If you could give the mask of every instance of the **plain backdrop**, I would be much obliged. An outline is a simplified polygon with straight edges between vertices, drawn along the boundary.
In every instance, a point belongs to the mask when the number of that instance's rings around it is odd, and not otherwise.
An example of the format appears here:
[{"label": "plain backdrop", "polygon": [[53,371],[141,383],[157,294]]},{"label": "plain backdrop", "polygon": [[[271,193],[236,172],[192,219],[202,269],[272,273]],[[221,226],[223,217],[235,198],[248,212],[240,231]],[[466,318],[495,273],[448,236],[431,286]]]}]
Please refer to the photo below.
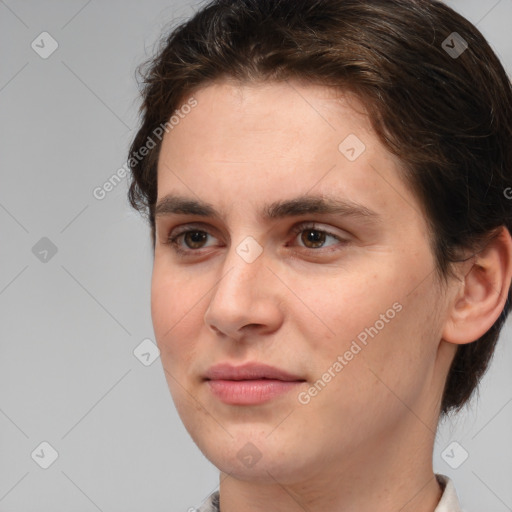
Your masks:
[{"label": "plain backdrop", "polygon": [[[151,55],[162,29],[193,14],[200,4],[175,0],[70,0],[64,1],[0,0],[1,63],[0,68],[0,467],[0,512],[86,512],[185,511],[200,504],[218,485],[218,473],[191,441],[175,410],[159,359],[149,363],[150,356],[136,357],[154,342],[150,313],[151,250],[148,229],[143,219],[128,207],[126,177],[101,200],[92,194],[126,162],[127,147],[137,128],[138,93],[134,73],[136,66]],[[490,369],[470,409],[440,425],[434,456],[434,470],[452,477],[465,511],[503,512],[512,510],[512,332],[509,318]],[[447,2],[479,27],[500,57],[510,75],[512,68],[512,0],[463,0]],[[456,461],[447,462],[446,449]]]}]

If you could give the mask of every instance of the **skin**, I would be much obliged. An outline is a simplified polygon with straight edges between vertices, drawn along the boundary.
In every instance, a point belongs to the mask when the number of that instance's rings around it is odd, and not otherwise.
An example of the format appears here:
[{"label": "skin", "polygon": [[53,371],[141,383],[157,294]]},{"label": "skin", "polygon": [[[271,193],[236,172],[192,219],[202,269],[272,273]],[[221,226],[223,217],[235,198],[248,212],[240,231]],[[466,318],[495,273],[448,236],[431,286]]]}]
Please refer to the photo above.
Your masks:
[{"label": "skin", "polygon": [[[170,392],[184,425],[205,456],[220,470],[220,505],[222,512],[248,511],[433,512],[442,494],[433,474],[432,455],[443,387],[457,344],[473,341],[491,326],[503,308],[511,276],[512,242],[507,231],[486,251],[459,266],[459,277],[442,286],[436,279],[424,211],[414,195],[398,176],[399,162],[389,154],[373,132],[362,104],[354,97],[324,87],[296,83],[237,84],[223,80],[194,92],[198,104],[164,138],[158,165],[158,201],[172,192],[210,203],[220,212],[220,218],[165,213],[156,217],[156,235],[152,290],[152,319]],[[225,361],[237,366],[249,361],[263,362],[301,376],[306,382],[265,404],[227,405],[213,395],[202,377],[211,365]],[[334,195],[363,205],[380,215],[378,222],[330,214],[318,214],[264,221],[258,216],[263,204],[312,193]],[[297,393],[306,391],[347,351],[358,334],[376,323],[397,302],[403,307],[306,405],[299,402]],[[191,255],[186,258],[178,255],[167,241],[178,225],[208,233],[203,242],[182,236],[179,245]],[[315,223],[315,228],[341,237],[343,244],[328,234],[318,248],[302,232],[294,236],[292,228],[306,221]],[[337,147],[350,134],[355,134],[367,148],[355,161],[349,161]],[[237,246],[250,235],[264,251],[250,264],[238,255]],[[261,458],[250,467],[239,455],[249,441]]]}]

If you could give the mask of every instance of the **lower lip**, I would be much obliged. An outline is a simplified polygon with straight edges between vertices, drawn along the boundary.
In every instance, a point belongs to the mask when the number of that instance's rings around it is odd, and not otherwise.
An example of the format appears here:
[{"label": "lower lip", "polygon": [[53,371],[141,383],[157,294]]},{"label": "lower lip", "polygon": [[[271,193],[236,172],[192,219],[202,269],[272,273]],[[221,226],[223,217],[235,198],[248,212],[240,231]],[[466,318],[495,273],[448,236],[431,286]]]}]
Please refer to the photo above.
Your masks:
[{"label": "lower lip", "polygon": [[295,388],[304,381],[285,381],[269,379],[260,379],[258,380],[242,380],[238,381],[228,380],[211,380],[207,381],[212,393],[225,403],[235,405],[252,405],[266,402]]}]

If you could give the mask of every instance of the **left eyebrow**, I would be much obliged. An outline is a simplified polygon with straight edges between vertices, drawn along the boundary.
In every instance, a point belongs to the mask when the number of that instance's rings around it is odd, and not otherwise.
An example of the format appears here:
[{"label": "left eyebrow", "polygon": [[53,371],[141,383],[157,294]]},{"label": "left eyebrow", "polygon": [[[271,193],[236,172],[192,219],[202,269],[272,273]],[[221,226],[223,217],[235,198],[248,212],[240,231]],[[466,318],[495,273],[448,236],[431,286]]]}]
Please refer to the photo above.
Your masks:
[{"label": "left eyebrow", "polygon": [[[333,214],[345,217],[358,218],[369,221],[379,222],[383,219],[378,213],[365,206],[347,199],[321,195],[305,195],[290,199],[277,201],[264,205],[259,216],[266,221],[289,217],[294,217],[311,214]],[[155,207],[155,218],[160,216],[176,214],[191,215],[221,219],[222,215],[209,203],[197,200],[193,198],[175,194],[168,194],[158,201]]]}]

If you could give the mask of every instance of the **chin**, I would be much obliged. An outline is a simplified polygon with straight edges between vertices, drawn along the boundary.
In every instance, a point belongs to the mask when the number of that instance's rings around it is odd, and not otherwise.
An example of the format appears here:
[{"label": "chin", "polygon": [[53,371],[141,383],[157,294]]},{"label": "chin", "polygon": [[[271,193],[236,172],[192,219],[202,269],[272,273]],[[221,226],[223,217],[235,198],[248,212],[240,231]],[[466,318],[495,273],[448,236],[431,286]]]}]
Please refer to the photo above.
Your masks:
[{"label": "chin", "polygon": [[[304,439],[297,439],[297,446],[288,445],[274,432],[269,437],[267,432],[256,433],[256,427],[252,427],[253,431],[241,431],[236,434],[232,432],[233,437],[226,434],[219,438],[199,436],[192,436],[194,441],[206,458],[223,473],[240,480],[264,484],[275,484],[276,480],[282,484],[289,484],[296,483],[304,479],[306,472],[313,472],[316,465],[314,454],[305,454],[304,449]],[[322,458],[319,454],[317,460],[319,468],[325,464]],[[313,460],[309,460],[311,455]]]}]

